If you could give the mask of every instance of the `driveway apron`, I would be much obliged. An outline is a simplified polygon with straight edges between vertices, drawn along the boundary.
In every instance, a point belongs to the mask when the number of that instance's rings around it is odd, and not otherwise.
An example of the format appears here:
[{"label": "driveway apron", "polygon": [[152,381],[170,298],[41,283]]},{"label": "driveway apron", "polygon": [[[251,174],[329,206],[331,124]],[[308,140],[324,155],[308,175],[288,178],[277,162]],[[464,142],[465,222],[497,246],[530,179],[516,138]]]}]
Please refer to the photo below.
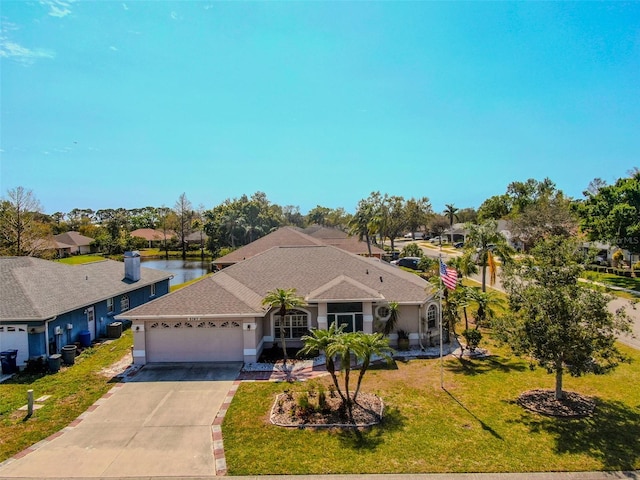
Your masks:
[{"label": "driveway apron", "polygon": [[45,478],[148,477],[152,476],[203,477],[215,475],[215,462],[213,452],[212,425],[217,413],[240,371],[241,363],[216,364],[147,365],[128,382],[118,384],[77,420],[57,434],[29,449],[26,455],[5,463],[0,469],[0,478],[16,478],[23,477]]}]

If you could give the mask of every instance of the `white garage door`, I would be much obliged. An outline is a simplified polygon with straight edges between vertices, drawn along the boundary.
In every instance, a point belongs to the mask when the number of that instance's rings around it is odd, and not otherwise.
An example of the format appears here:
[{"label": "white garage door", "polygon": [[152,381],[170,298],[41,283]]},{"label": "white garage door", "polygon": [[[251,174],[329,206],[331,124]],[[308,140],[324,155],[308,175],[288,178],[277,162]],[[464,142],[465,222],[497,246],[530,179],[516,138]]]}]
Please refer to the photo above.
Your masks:
[{"label": "white garage door", "polygon": [[225,320],[223,321],[168,321],[147,323],[145,328],[146,340],[146,356],[147,362],[200,362],[243,361],[243,333],[240,321]]},{"label": "white garage door", "polygon": [[0,351],[11,350],[18,350],[16,364],[19,367],[24,367],[29,355],[28,338],[27,325],[5,325],[0,327]]}]

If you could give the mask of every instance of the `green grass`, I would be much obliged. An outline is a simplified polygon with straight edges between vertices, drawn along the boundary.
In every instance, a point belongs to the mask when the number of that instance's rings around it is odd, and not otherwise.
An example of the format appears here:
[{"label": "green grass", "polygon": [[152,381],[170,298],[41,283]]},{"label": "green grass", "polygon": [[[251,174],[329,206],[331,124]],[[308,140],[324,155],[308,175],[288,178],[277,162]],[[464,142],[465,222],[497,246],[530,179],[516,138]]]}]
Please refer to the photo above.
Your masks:
[{"label": "green grass", "polygon": [[633,290],[640,292],[640,278],[636,277],[627,277],[606,273],[591,271],[586,271],[583,276],[589,280],[599,282],[608,285]]},{"label": "green grass", "polygon": [[72,265],[88,263],[99,261],[103,261],[105,259],[103,256],[95,255],[76,255],[78,256],[73,256],[60,259],[57,260],[58,262]]},{"label": "green grass", "polygon": [[589,470],[631,470],[640,468],[640,389],[640,353],[623,346],[619,347],[633,360],[607,375],[566,378],[565,389],[596,397],[598,407],[593,417],[582,419],[559,419],[541,416],[527,411],[514,403],[520,393],[533,388],[553,388],[554,377],[539,369],[531,371],[526,361],[509,356],[497,346],[490,344],[491,358],[473,360],[447,359],[444,364],[444,390],[440,388],[440,360],[414,360],[398,364],[393,368],[372,370],[366,374],[363,391],[379,394],[386,404],[386,414],[382,425],[363,431],[288,429],[271,425],[267,419],[275,395],[286,389],[306,389],[306,384],[285,384],[258,382],[241,384],[225,418],[223,432],[226,459],[229,475],[295,474],[466,472],[584,471]]},{"label": "green grass", "polygon": [[[5,460],[29,446],[47,437],[65,427],[82,413],[113,386],[114,379],[97,373],[102,369],[121,359],[132,346],[131,330],[126,330],[122,337],[107,344],[103,344],[86,350],[75,359],[75,365],[68,367],[62,367],[58,373],[46,375],[30,375],[22,373],[5,382],[0,385],[0,461]],[[26,418],[26,412],[17,410],[27,403],[27,391],[33,388],[35,400],[44,395],[52,395],[49,399],[42,403],[43,407],[35,411],[31,418]],[[126,416],[126,411],[121,413]]]},{"label": "green grass", "polygon": [[206,277],[213,275],[213,273],[210,273],[205,275],[188,281],[180,284],[170,286],[170,292],[172,292],[176,290],[178,290],[194,283]]}]

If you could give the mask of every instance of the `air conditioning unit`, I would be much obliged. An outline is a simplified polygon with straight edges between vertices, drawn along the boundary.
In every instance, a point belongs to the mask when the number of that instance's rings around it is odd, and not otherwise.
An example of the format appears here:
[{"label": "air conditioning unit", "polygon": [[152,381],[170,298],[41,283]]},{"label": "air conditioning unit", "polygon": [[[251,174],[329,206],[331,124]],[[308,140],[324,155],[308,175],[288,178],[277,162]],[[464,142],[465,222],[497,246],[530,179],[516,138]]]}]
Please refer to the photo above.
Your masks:
[{"label": "air conditioning unit", "polygon": [[54,329],[54,334],[57,335],[61,335],[62,333],[61,327],[60,326],[56,326]]},{"label": "air conditioning unit", "polygon": [[72,330],[73,329],[73,325],[70,323],[69,322],[66,326],[67,331],[68,330]]}]

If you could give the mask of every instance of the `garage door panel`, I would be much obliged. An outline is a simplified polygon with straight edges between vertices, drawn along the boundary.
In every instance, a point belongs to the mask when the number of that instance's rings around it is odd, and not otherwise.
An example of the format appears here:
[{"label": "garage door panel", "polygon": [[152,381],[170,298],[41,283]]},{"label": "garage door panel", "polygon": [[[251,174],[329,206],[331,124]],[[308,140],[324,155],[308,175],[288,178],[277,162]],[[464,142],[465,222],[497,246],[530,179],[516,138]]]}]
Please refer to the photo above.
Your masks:
[{"label": "garage door panel", "polygon": [[224,322],[158,322],[152,323],[145,329],[146,335],[147,362],[200,362],[223,361],[243,361],[243,337],[240,323],[235,321],[226,321]]}]

